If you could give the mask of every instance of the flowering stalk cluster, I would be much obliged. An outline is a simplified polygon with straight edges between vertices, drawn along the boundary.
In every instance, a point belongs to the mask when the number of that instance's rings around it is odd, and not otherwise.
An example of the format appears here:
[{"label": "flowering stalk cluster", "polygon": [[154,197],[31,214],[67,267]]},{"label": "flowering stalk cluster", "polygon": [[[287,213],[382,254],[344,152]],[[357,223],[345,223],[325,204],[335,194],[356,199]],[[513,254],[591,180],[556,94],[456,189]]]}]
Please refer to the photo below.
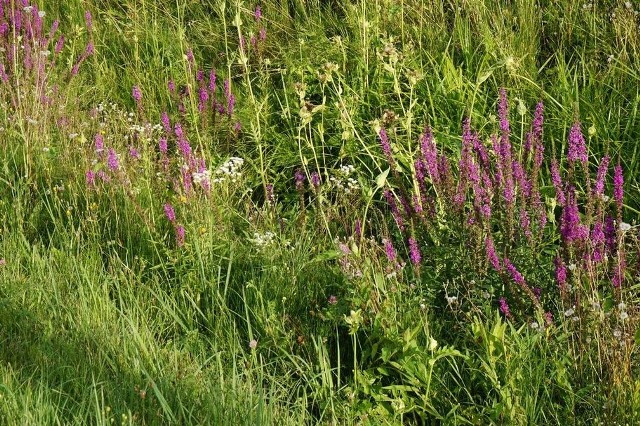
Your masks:
[{"label": "flowering stalk cluster", "polygon": [[[459,228],[446,227],[472,249],[480,272],[485,264],[505,282],[510,296],[522,295],[545,318],[552,318],[551,312],[544,313],[543,302],[560,294],[563,304],[579,305],[579,295],[565,290],[577,287],[578,283],[588,280],[596,286],[608,281],[610,289],[623,285],[627,265],[624,250],[622,213],[623,203],[623,173],[619,162],[613,169],[613,203],[605,195],[610,157],[606,155],[600,162],[593,186],[589,177],[588,149],[578,121],[574,122],[569,132],[566,159],[566,176],[562,172],[562,161],[550,158],[551,180],[555,191],[557,213],[549,209],[540,192],[545,150],[543,138],[544,106],[541,101],[537,104],[531,126],[524,139],[522,149],[513,148],[506,91],[502,88],[498,102],[499,129],[486,144],[474,130],[468,118],[463,121],[460,156],[455,162],[444,153],[439,152],[431,129],[426,128],[419,141],[410,192],[405,185],[404,178],[396,176],[395,189],[387,188],[383,194],[397,228],[408,242],[408,256],[415,267],[428,260],[430,237],[442,232],[443,224],[460,224]],[[540,246],[555,235],[559,236],[557,255],[546,263],[554,269],[559,292],[546,282],[532,286],[525,277],[526,265],[516,266],[518,247],[526,247],[531,253],[541,253]],[[387,132],[383,128],[378,134],[382,151],[392,169],[400,161],[393,157]],[[505,294],[498,305],[505,316],[511,317],[515,314],[513,302],[510,309]],[[384,245],[391,263],[396,256],[388,239]],[[404,202],[404,194],[411,193],[413,207]],[[560,218],[550,228],[548,213]]]},{"label": "flowering stalk cluster", "polygon": [[[65,127],[61,109],[54,107],[65,98],[69,80],[69,72],[73,77],[77,74],[82,63],[94,53],[92,32],[91,13],[86,13],[88,40],[86,47],[79,55],[73,53],[74,57],[64,59],[65,37],[59,33],[59,20],[47,24],[47,13],[27,0],[0,0],[0,102],[7,107],[7,125],[16,125],[20,132],[38,134],[38,140],[49,133],[41,130],[48,129],[54,126]],[[68,64],[73,64],[71,70],[60,71],[60,67],[64,67]],[[27,146],[30,138],[25,135]],[[31,161],[27,157],[27,165]]]}]

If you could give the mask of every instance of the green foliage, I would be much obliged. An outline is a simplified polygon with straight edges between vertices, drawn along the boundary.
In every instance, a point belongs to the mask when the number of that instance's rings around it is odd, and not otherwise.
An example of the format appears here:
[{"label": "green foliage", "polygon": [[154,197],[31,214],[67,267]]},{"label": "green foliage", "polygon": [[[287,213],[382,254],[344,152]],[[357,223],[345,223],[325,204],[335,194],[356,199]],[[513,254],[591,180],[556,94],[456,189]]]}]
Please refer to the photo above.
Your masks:
[{"label": "green foliage", "polygon": [[[638,275],[636,270],[639,157],[640,30],[633,2],[515,1],[263,0],[260,19],[250,1],[41,1],[45,36],[55,18],[61,22],[57,33],[36,42],[10,24],[0,37],[0,66],[9,76],[0,89],[0,424],[590,424],[637,423],[640,418]],[[388,188],[397,197],[415,190],[416,141],[427,124],[434,130],[439,150],[458,161],[461,120],[467,116],[483,138],[496,131],[495,100],[500,87],[506,87],[518,114],[511,115],[512,137],[521,143],[529,126],[527,107],[544,100],[546,155],[565,153],[569,125],[579,118],[587,136],[590,172],[606,153],[624,166],[626,195],[622,217],[633,227],[620,242],[630,268],[621,290],[609,286],[611,271],[593,270],[571,281],[581,299],[574,310],[572,296],[558,296],[550,260],[559,244],[552,235],[513,248],[508,254],[531,284],[543,289],[542,304],[556,315],[548,325],[526,297],[487,265],[481,235],[474,235],[436,204],[433,221],[407,226],[424,251],[421,267],[410,266],[407,236],[398,232],[381,194]],[[539,186],[548,212],[558,211],[546,161]],[[379,147],[378,131],[387,128],[395,165],[391,167]],[[200,90],[207,86],[211,69],[217,74],[217,88],[202,108]],[[516,319],[498,313],[496,299],[508,294]],[[193,156],[181,154],[175,124],[180,124]],[[509,240],[507,222],[492,225],[497,240]],[[237,175],[223,171],[230,158],[243,158]],[[211,174],[210,186],[195,183],[200,165]],[[395,242],[397,259],[388,259],[382,238]],[[117,154],[118,168],[108,166],[109,148]],[[60,34],[66,41],[60,53],[51,53]],[[15,2],[2,2],[6,8],[29,14]],[[175,208],[175,221],[164,215],[167,202]],[[167,111],[171,130],[157,125]],[[90,41],[96,52],[80,61]],[[132,87],[141,88],[142,101],[132,98]],[[85,10],[92,12],[92,29],[86,27]],[[235,95],[235,110],[229,112],[229,94]],[[27,67],[30,59],[46,67]],[[21,44],[12,60],[6,55]],[[167,138],[166,154],[158,143]]]}]

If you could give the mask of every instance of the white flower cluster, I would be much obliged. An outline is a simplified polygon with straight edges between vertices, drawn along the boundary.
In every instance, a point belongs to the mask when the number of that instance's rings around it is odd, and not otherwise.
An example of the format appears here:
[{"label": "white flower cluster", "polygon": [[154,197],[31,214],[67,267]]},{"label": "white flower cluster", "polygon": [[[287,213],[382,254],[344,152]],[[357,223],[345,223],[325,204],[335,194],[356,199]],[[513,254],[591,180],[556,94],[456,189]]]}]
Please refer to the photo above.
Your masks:
[{"label": "white flower cluster", "polygon": [[358,181],[350,176],[355,173],[355,169],[353,165],[343,165],[336,171],[336,175],[329,178],[329,180],[338,190],[342,191],[347,194],[356,193],[360,188]]},{"label": "white flower cluster", "polygon": [[627,312],[626,311],[626,305],[623,301],[618,304],[618,308],[620,312],[619,314],[619,318],[623,321],[629,318],[629,316]]},{"label": "white flower cluster", "polygon": [[619,229],[623,232],[629,231],[632,227],[629,223],[624,222],[620,222],[619,225]]},{"label": "white flower cluster", "polygon": [[212,179],[214,183],[218,183],[228,179],[232,182],[236,182],[241,175],[241,171],[240,170],[244,162],[243,158],[236,157],[232,157],[215,170],[216,178]]},{"label": "white flower cluster", "polygon": [[158,133],[163,130],[162,125],[157,123],[155,124],[146,123],[144,124],[134,124],[130,125],[129,130],[133,133],[143,134],[152,133]]},{"label": "white flower cluster", "polygon": [[195,172],[192,175],[194,184],[202,184],[207,185],[210,181],[211,175],[211,171],[209,170],[205,170],[201,172]]},{"label": "white flower cluster", "polygon": [[272,245],[275,241],[276,235],[270,231],[266,231],[265,233],[261,234],[257,232],[254,232],[252,241],[257,247],[261,249]]}]

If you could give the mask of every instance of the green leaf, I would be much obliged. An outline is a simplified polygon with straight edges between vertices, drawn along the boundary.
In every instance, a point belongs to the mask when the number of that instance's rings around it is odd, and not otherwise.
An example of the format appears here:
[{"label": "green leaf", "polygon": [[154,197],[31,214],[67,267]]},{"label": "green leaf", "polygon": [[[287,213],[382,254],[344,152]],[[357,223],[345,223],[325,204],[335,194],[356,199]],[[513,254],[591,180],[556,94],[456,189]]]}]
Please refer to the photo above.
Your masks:
[{"label": "green leaf", "polygon": [[390,168],[387,168],[386,170],[379,174],[376,178],[377,189],[383,188],[385,186],[386,180],[387,177],[390,171]]}]

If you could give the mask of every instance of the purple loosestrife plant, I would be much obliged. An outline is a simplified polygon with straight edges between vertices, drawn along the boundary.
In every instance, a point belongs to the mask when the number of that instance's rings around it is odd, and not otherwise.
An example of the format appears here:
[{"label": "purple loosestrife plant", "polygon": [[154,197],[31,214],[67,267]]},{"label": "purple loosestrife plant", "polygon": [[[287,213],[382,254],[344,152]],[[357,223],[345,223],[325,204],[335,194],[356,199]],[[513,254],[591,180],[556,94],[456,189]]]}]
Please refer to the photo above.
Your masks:
[{"label": "purple loosestrife plant", "polygon": [[438,155],[431,129],[428,126],[421,137],[421,142],[420,146],[423,163],[434,185],[438,186],[440,182],[440,168],[438,164]]},{"label": "purple loosestrife plant", "polygon": [[164,203],[164,212],[166,217],[169,222],[174,223],[176,220],[176,216],[174,208],[170,203],[166,203],[165,205]]},{"label": "purple loosestrife plant", "polygon": [[577,162],[579,162],[586,166],[588,160],[586,144],[581,130],[581,126],[580,122],[576,121],[572,127],[569,134],[567,159],[569,160],[569,164],[573,166]]},{"label": "purple loosestrife plant", "polygon": [[296,190],[301,193],[304,189],[304,182],[306,181],[306,177],[304,171],[300,168],[299,168],[295,171],[294,175]]},{"label": "purple loosestrife plant", "polygon": [[401,215],[396,202],[394,194],[388,189],[385,189],[384,193],[383,193],[386,200],[391,210],[392,215],[398,227],[403,232],[405,228],[404,225],[404,221],[402,215]]},{"label": "purple loosestrife plant", "polygon": [[396,265],[397,261],[397,255],[392,243],[389,239],[383,239],[383,242],[387,259],[391,264]]},{"label": "purple loosestrife plant", "polygon": [[610,157],[605,155],[600,162],[597,172],[596,181],[595,185],[594,190],[595,195],[599,198],[603,197],[604,192],[605,182],[608,168],[610,161]]},{"label": "purple loosestrife plant", "polygon": [[505,298],[501,297],[499,300],[499,308],[501,313],[507,318],[512,318],[512,315],[508,304]]},{"label": "purple loosestrife plant", "polygon": [[412,237],[411,236],[408,240],[409,249],[410,255],[410,259],[413,265],[415,266],[419,266],[421,262],[422,258],[416,239]]},{"label": "purple loosestrife plant", "polygon": [[555,276],[558,287],[563,291],[565,287],[567,282],[567,268],[563,261],[559,256],[554,259],[555,271]]},{"label": "purple loosestrife plant", "polygon": [[142,93],[140,87],[138,86],[133,86],[132,91],[132,96],[138,106],[140,106],[142,97]]},{"label": "purple loosestrife plant", "polygon": [[94,171],[92,170],[88,170],[85,175],[87,187],[94,187],[95,185],[95,180],[96,176]]},{"label": "purple loosestrife plant", "polygon": [[390,166],[393,166],[394,162],[392,154],[389,139],[386,130],[383,128],[381,128],[378,135],[380,140],[380,144],[383,152],[387,161]]},{"label": "purple loosestrife plant", "polygon": [[118,156],[114,149],[113,148],[109,148],[107,158],[107,165],[110,170],[116,172],[119,168],[119,161]]},{"label": "purple loosestrife plant", "polygon": [[321,183],[321,181],[319,173],[314,171],[311,175],[310,180],[313,187],[313,188],[317,190],[319,187]]},{"label": "purple loosestrife plant", "polygon": [[185,236],[186,232],[184,226],[182,225],[177,225],[175,228],[176,241],[176,245],[179,247],[183,247],[185,243]]},{"label": "purple loosestrife plant", "polygon": [[[411,156],[414,176],[407,177],[398,172],[391,177],[383,195],[399,231],[398,241],[408,241],[406,253],[412,264],[424,268],[430,262],[438,262],[438,250],[424,260],[419,253],[417,241],[436,247],[444,247],[451,242],[457,247],[477,253],[472,260],[455,260],[455,267],[463,274],[486,274],[490,286],[497,277],[509,286],[509,296],[530,299],[528,306],[512,300],[512,308],[520,313],[533,307],[538,314],[545,314],[547,324],[551,324],[552,315],[544,310],[539,296],[544,292],[545,300],[559,297],[562,303],[579,304],[578,298],[589,299],[582,292],[587,288],[603,288],[599,280],[611,280],[614,286],[622,286],[626,266],[624,256],[630,245],[623,242],[625,232],[619,230],[621,219],[611,209],[604,196],[610,159],[607,155],[600,163],[596,178],[591,181],[588,166],[588,152],[578,121],[571,128],[565,169],[560,158],[545,159],[543,138],[544,106],[538,102],[524,150],[516,134],[511,142],[506,93],[503,89],[498,105],[499,129],[491,138],[492,148],[484,145],[468,119],[463,120],[460,157],[456,160],[438,151],[431,131],[428,127],[420,137],[416,155]],[[546,204],[541,188],[546,167],[550,168],[557,203]],[[613,199],[618,210],[622,210],[623,186],[622,168],[614,168]],[[407,158],[395,159],[385,130],[377,134],[385,157],[390,164],[406,164]],[[397,255],[390,240],[382,240],[390,263],[397,264]],[[590,281],[587,285],[575,287],[571,294],[567,293],[570,279],[577,282]],[[513,317],[503,297],[499,306],[506,317]],[[547,278],[556,275],[557,289]],[[636,237],[635,230],[629,231],[625,224],[626,233]],[[431,208],[435,213],[431,216],[425,215]],[[540,272],[540,264],[549,270]],[[413,206],[406,207],[410,199]],[[550,215],[547,224],[547,208]]]},{"label": "purple loosestrife plant", "polygon": [[624,182],[622,166],[618,162],[614,168],[613,186],[614,188],[613,193],[617,208],[618,217],[618,221],[621,221],[622,217],[623,198],[624,194],[623,187]]},{"label": "purple loosestrife plant", "polygon": [[566,199],[560,173],[559,166],[557,160],[552,159],[551,166],[551,176],[552,180],[556,193],[556,199],[561,207],[566,204]]},{"label": "purple loosestrife plant", "polygon": [[503,269],[499,258],[496,251],[492,237],[485,237],[485,253],[487,258],[494,269],[499,272]]}]

